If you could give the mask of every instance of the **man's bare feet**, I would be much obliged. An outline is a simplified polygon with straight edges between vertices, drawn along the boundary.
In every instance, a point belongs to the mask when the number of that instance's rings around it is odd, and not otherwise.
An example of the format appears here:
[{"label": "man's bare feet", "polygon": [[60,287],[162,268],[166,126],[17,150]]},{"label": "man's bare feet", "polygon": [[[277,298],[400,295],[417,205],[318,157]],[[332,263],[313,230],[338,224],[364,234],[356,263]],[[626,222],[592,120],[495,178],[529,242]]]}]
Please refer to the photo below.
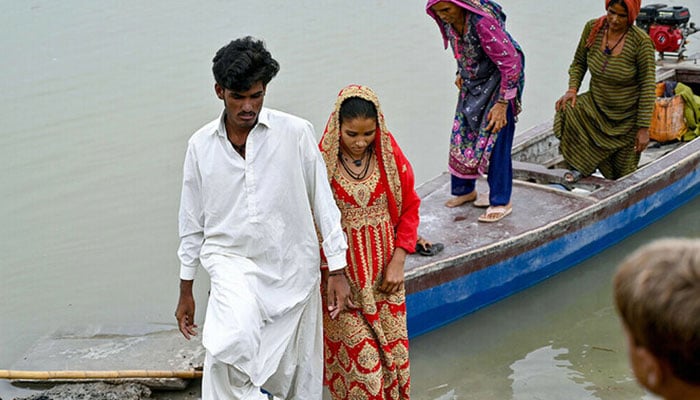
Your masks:
[{"label": "man's bare feet", "polygon": [[469,202],[473,202],[477,197],[477,192],[478,191],[474,190],[467,194],[459,196],[454,197],[448,200],[445,204],[446,207],[452,208],[457,207]]}]

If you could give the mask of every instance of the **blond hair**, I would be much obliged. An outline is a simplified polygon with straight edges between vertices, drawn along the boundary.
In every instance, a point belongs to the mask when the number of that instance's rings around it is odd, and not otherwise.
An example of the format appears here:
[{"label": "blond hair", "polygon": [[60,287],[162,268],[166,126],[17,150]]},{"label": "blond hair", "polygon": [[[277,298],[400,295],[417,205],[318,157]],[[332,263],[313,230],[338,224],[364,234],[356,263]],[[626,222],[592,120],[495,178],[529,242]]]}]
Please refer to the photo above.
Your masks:
[{"label": "blond hair", "polygon": [[667,362],[677,377],[689,383],[700,384],[700,240],[696,239],[669,238],[655,241],[640,248],[625,259],[618,269],[614,277],[614,297],[617,310],[630,333],[635,345],[644,347],[658,358]]}]

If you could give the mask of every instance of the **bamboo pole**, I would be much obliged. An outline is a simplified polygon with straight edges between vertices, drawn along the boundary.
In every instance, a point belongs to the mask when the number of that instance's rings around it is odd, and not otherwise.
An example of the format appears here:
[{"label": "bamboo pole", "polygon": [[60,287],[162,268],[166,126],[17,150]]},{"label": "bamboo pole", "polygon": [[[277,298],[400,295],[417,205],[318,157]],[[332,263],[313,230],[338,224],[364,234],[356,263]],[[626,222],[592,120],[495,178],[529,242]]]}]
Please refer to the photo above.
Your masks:
[{"label": "bamboo pole", "polygon": [[168,371],[166,370],[127,370],[105,371],[39,371],[17,370],[0,370],[0,379],[25,380],[80,380],[141,378],[173,378],[190,379],[201,378],[203,371],[191,369],[193,370]]}]

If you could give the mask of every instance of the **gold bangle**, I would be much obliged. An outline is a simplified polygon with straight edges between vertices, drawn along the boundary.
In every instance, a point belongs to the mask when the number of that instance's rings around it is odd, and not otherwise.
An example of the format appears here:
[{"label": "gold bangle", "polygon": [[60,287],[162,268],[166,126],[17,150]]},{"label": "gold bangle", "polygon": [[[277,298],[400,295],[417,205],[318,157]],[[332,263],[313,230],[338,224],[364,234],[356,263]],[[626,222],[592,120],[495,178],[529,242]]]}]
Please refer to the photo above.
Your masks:
[{"label": "gold bangle", "polygon": [[497,103],[504,104],[508,104],[509,101],[505,99],[502,98],[497,100]]},{"label": "gold bangle", "polygon": [[329,272],[329,276],[332,276],[343,275],[345,271],[344,267],[343,269],[336,270],[332,271]]}]

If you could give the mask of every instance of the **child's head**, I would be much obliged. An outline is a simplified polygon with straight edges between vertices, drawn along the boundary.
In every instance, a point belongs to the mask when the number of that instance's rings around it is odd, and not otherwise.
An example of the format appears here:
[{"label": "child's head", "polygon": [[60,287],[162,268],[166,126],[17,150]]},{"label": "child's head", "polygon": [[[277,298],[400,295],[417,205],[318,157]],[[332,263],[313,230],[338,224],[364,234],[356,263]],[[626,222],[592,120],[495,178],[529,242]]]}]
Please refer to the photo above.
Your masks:
[{"label": "child's head", "polygon": [[700,388],[700,239],[662,239],[644,246],[627,257],[620,266],[614,277],[614,300],[628,337],[630,363],[639,382],[653,392],[663,391],[662,385],[670,379],[676,380],[693,387]]}]

